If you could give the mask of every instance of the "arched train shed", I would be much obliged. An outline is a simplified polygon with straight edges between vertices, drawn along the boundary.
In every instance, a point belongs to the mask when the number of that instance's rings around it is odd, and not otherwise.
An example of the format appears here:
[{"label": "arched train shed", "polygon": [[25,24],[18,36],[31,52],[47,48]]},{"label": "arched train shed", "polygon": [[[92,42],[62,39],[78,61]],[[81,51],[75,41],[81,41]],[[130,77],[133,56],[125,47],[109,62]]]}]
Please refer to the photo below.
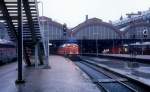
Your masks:
[{"label": "arched train shed", "polygon": [[97,18],[91,18],[93,19],[89,19],[75,27],[76,28],[73,28],[71,35],[72,36],[77,39],[81,49],[80,50],[81,53],[96,53],[97,49],[96,51],[97,47],[98,49],[99,54],[101,52],[105,49],[111,48],[116,46],[115,45],[121,44],[121,34],[119,30],[117,29],[111,24],[104,22],[101,20]]}]

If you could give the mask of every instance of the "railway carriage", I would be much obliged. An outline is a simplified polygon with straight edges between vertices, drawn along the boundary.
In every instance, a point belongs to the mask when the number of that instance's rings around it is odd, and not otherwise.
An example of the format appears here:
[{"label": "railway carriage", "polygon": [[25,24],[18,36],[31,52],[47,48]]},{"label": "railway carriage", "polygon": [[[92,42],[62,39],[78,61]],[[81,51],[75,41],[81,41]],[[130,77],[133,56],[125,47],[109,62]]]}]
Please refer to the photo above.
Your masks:
[{"label": "railway carriage", "polygon": [[78,44],[72,43],[67,43],[62,45],[61,45],[58,50],[58,54],[63,55],[67,55],[71,56],[74,55],[78,55],[79,53],[79,48]]},{"label": "railway carriage", "polygon": [[15,46],[12,42],[5,40],[0,40],[0,64],[8,63],[14,61],[16,58],[16,50]]}]

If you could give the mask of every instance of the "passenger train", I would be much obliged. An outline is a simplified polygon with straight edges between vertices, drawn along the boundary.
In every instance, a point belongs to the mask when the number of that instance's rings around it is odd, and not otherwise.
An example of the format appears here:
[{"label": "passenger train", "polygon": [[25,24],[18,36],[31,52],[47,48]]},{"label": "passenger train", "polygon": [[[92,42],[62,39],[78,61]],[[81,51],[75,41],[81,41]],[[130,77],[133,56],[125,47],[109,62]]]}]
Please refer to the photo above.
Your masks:
[{"label": "passenger train", "polygon": [[16,60],[17,59],[16,56],[16,50],[15,46],[12,42],[5,40],[0,39],[0,65],[3,64],[11,62]]},{"label": "passenger train", "polygon": [[72,43],[66,43],[62,45],[58,48],[58,54],[63,55],[67,55],[72,56],[80,54],[79,53],[79,48],[78,44]]}]

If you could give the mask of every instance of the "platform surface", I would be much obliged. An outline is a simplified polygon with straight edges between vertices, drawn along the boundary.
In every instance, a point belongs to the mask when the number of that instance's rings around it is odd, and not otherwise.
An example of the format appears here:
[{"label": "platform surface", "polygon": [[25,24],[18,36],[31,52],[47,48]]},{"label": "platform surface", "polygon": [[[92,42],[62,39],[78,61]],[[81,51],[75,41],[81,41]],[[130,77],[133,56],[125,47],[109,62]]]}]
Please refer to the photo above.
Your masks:
[{"label": "platform surface", "polygon": [[33,68],[35,67],[28,68],[24,67],[24,71],[23,75],[26,82],[26,83],[21,85],[17,85],[16,86],[15,81],[17,77],[17,63],[13,63],[6,65],[0,67],[0,92],[100,92],[100,91],[96,86],[96,85],[92,83],[88,76],[81,71],[73,62],[68,59],[64,58],[60,56],[50,56],[49,64],[51,67],[51,69],[44,69],[41,67],[40,67],[37,69]]},{"label": "platform surface", "polygon": [[[90,58],[92,59],[99,62],[99,65],[103,67],[118,73],[126,76],[141,82],[142,83],[147,85],[150,86],[150,64],[137,63],[134,64],[136,64],[135,67],[131,67],[131,64],[134,62],[120,61],[122,60],[108,59],[104,59],[93,57]],[[138,64],[138,66],[136,65]]]},{"label": "platform surface", "polygon": [[[130,54],[102,54],[100,55],[109,56],[121,57],[128,58],[132,58]],[[137,55],[133,58],[142,59],[146,59],[150,60],[150,55]]]}]

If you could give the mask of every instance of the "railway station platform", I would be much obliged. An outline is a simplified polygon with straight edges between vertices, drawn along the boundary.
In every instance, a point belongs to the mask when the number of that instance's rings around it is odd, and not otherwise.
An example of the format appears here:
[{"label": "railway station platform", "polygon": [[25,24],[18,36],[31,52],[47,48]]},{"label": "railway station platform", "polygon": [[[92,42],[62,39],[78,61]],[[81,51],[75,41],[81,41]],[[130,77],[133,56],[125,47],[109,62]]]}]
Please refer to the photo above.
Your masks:
[{"label": "railway station platform", "polygon": [[78,68],[73,62],[66,58],[59,56],[50,56],[49,64],[51,67],[51,69],[45,69],[41,66],[37,67],[39,68],[31,67],[23,67],[23,78],[24,78],[26,82],[23,84],[15,84],[15,80],[17,79],[17,65],[16,61],[15,63],[8,64],[0,67],[0,92],[100,92],[100,91],[95,84],[92,83],[92,82],[87,75]]},{"label": "railway station platform", "polygon": [[[102,54],[105,55],[109,56],[122,57],[131,58],[131,55],[129,54]],[[136,58],[139,59],[149,59],[150,61],[150,55],[136,55]]]},{"label": "railway station platform", "polygon": [[129,78],[139,82],[150,87],[150,65],[148,64],[138,63],[138,66],[137,63],[128,61],[124,61],[112,59],[104,59],[93,57],[95,58],[89,58],[91,59],[97,62],[98,62],[98,66],[99,66],[105,69],[121,75]]},{"label": "railway station platform", "polygon": [[119,59],[125,60],[129,60],[136,59],[137,62],[146,63],[150,64],[150,55],[138,55],[132,56],[129,54],[99,54],[99,56],[110,58]]}]

